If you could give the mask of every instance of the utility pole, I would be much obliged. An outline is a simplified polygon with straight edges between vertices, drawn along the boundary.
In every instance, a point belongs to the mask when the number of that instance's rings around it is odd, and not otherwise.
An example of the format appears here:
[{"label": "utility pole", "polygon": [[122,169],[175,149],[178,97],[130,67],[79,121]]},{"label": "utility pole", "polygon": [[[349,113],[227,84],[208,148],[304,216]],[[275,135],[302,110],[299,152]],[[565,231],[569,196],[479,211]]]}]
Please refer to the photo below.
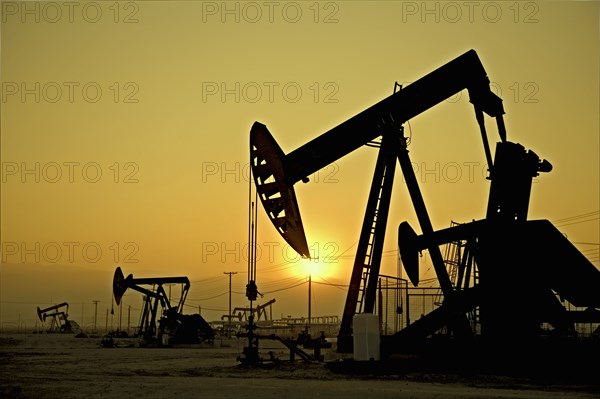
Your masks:
[{"label": "utility pole", "polygon": [[129,335],[130,327],[130,319],[131,309],[131,305],[128,305],[128,309],[127,324],[127,332],[126,330],[127,336]]},{"label": "utility pole", "polygon": [[309,274],[308,279],[308,325],[307,332],[310,336],[311,322],[311,274]]},{"label": "utility pole", "polygon": [[231,304],[232,284],[232,275],[234,275],[238,273],[236,272],[224,272],[224,274],[229,275],[229,303],[228,324],[228,334],[227,332],[228,337],[231,337],[231,316],[232,318],[231,312],[232,312],[231,308]]},{"label": "utility pole", "polygon": [[119,318],[118,331],[121,332],[122,330],[122,315],[123,301],[121,301],[121,303],[119,305]]},{"label": "utility pole", "polygon": [[92,302],[93,302],[95,306],[94,319],[94,334],[98,333],[97,332],[97,311],[98,303],[101,301],[97,300],[93,300]]}]

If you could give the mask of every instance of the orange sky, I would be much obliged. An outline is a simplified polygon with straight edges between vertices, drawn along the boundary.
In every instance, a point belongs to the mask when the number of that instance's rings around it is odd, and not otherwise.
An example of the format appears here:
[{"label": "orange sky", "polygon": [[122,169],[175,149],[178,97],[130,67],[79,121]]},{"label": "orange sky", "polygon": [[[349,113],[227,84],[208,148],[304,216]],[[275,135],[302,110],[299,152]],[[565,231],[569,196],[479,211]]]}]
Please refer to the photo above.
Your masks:
[{"label": "orange sky", "polygon": [[[111,277],[117,265],[135,276],[188,276],[193,283],[188,301],[190,313],[200,306],[206,319],[219,319],[227,310],[228,277],[223,272],[239,271],[233,278],[233,306],[245,306],[247,222],[249,129],[256,120],[266,125],[287,153],[392,93],[395,82],[408,84],[470,49],[476,49],[498,95],[503,99],[509,141],[519,142],[553,164],[554,170],[535,181],[529,217],[552,220],[598,266],[599,219],[599,2],[413,2],[399,1],[247,2],[148,2],[2,3],[1,76],[1,154],[2,158],[0,308],[1,324],[34,323],[36,307],[67,301],[75,320],[83,318],[83,326],[92,324],[93,300],[100,300],[99,313],[111,307]],[[435,229],[484,217],[489,184],[485,179],[485,158],[472,108],[464,91],[410,121],[411,157]],[[321,258],[321,270],[313,270],[313,315],[341,315],[345,294],[344,284],[348,283],[376,155],[375,149],[363,147],[320,171],[307,184],[296,187],[309,245]],[[257,283],[265,302],[275,297],[274,316],[306,316],[306,268],[278,235],[259,208],[258,242],[260,249]],[[403,219],[418,226],[401,174],[397,174],[381,273],[397,275],[396,228]],[[142,295],[127,292],[124,303],[139,309]],[[422,278],[435,277],[428,260],[423,257]],[[498,139],[491,119],[488,124],[491,145]]]}]

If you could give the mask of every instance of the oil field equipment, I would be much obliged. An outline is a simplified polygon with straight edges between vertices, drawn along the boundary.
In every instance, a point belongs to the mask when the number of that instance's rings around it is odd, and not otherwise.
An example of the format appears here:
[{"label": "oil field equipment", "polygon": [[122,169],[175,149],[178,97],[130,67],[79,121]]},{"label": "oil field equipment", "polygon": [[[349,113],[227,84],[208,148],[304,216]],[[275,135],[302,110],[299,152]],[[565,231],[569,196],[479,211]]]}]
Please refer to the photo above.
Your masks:
[{"label": "oil field equipment", "polygon": [[[212,328],[200,314],[183,314],[183,307],[191,283],[187,277],[164,277],[134,278],[132,274],[125,277],[120,267],[117,267],[114,274],[113,283],[113,291],[115,302],[119,305],[123,296],[127,289],[132,289],[144,294],[143,307],[137,337],[141,338],[146,344],[156,345],[179,344],[191,344],[213,341],[215,334]],[[180,284],[182,288],[179,301],[175,306],[171,302],[169,296],[162,285]],[[161,313],[160,318],[158,312],[160,307]]]},{"label": "oil field equipment", "polygon": [[53,333],[72,333],[80,327],[75,322],[68,319],[68,308],[69,306],[67,302],[64,302],[59,304],[42,309],[37,306],[37,314],[40,321],[44,322],[50,317],[50,325],[46,332]]},{"label": "oil field equipment", "polygon": [[[239,322],[243,320],[245,321],[249,319],[249,315],[256,315],[256,321],[261,321],[261,316],[263,320],[272,320],[272,305],[277,300],[272,299],[267,302],[263,304],[257,306],[253,308],[243,307],[237,307],[233,309],[231,318],[237,318]],[[267,313],[267,308],[269,309],[269,313]],[[224,319],[223,315],[221,319]]]},{"label": "oil field equipment", "polygon": [[289,338],[285,338],[275,334],[261,334],[257,331],[259,328],[255,321],[255,314],[258,321],[262,313],[266,317],[265,308],[271,306],[275,301],[274,299],[262,305],[254,306],[254,302],[257,300],[259,295],[264,296],[258,291],[257,280],[257,248],[256,244],[257,230],[257,211],[258,191],[252,189],[252,181],[249,179],[249,199],[248,204],[249,208],[248,229],[248,246],[249,250],[248,263],[248,281],[246,287],[246,296],[249,301],[249,307],[244,309],[244,314],[248,311],[247,322],[245,325],[245,332],[239,332],[235,335],[239,338],[246,338],[248,345],[243,347],[242,354],[236,358],[243,366],[258,366],[262,365],[266,362],[278,362],[280,361],[271,351],[269,360],[264,358],[259,354],[259,344],[261,340],[269,340],[278,342],[284,345],[289,351],[289,359],[293,362],[297,357],[308,363],[318,363],[321,359],[320,355],[316,349],[314,355],[309,354],[299,347],[295,341]]},{"label": "oil field equipment", "polygon": [[[361,229],[338,337],[337,351],[349,353],[353,351],[353,320],[355,315],[376,313],[377,286],[396,163],[398,160],[422,233],[418,234],[404,221],[398,228],[398,244],[405,271],[415,287],[419,284],[418,253],[426,249],[431,258],[442,296],[437,308],[393,335],[381,336],[381,348],[384,353],[395,353],[435,335],[443,335],[455,342],[472,342],[475,338],[489,342],[523,343],[540,337],[542,322],[551,325],[555,335],[563,337],[573,334],[573,324],[580,320],[600,322],[597,309],[600,305],[600,271],[579,252],[548,220],[527,220],[532,178],[552,170],[552,165],[518,143],[507,141],[502,100],[491,90],[488,76],[476,52],[470,50],[404,88],[396,83],[393,94],[286,155],[264,124],[255,121],[250,132],[250,164],[256,190],[269,219],[288,244],[304,257],[310,255],[294,188],[297,181],[307,182],[310,175],[366,144],[373,147],[374,139],[379,150]],[[490,187],[487,213],[484,219],[434,232],[409,156],[410,137],[405,137],[403,123],[465,89],[474,108],[489,172]],[[469,244],[461,247],[463,261],[459,268],[460,283],[451,280],[439,246],[458,240]],[[493,160],[485,125],[485,115],[495,119],[499,141],[496,145]],[[477,267],[478,279],[466,279],[465,271]],[[587,311],[567,311],[563,301]],[[471,316],[477,308],[479,328],[475,330]]]}]

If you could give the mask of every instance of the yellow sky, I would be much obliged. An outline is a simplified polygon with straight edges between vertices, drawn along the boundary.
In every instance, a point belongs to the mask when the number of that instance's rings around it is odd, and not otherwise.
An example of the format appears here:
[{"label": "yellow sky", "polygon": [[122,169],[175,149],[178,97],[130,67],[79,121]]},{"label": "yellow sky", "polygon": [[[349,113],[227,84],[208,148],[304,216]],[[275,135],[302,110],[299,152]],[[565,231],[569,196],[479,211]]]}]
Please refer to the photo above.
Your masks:
[{"label": "yellow sky", "polygon": [[[192,286],[188,302],[194,309],[200,304],[207,319],[217,319],[226,312],[228,279],[222,272],[234,271],[234,306],[246,305],[244,294],[248,213],[248,141],[252,122],[264,122],[287,153],[392,93],[394,82],[408,84],[470,49],[476,50],[498,95],[503,99],[509,140],[520,143],[554,165],[553,172],[539,177],[533,188],[529,217],[557,220],[599,211],[599,2],[451,2],[374,1],[222,2],[182,1],[120,2],[2,2],[1,54],[2,262],[0,291],[2,323],[14,323],[18,315],[32,325],[35,306],[65,301],[75,304],[74,318],[84,312],[84,325],[90,323],[92,300],[101,300],[100,309],[110,306],[112,273],[117,265],[135,276],[189,276]],[[488,192],[483,149],[468,96],[464,93],[411,120],[411,155],[435,229],[484,217]],[[318,172],[309,184],[296,187],[309,245],[323,261],[323,277],[332,284],[348,284],[376,155],[375,149],[364,147]],[[258,243],[261,249],[257,283],[265,301],[276,297],[275,315],[305,316],[306,285],[279,291],[302,281],[306,273],[259,209]],[[397,274],[395,230],[403,219],[418,227],[401,174],[397,174],[381,273]],[[569,238],[583,251],[598,266],[599,223],[597,213],[592,221],[558,225]],[[346,289],[322,284],[313,286],[315,315],[341,314]],[[136,293],[126,293],[125,302],[138,307],[141,300]],[[487,121],[491,145],[498,139],[493,121]],[[425,257],[423,274],[434,277]]]}]

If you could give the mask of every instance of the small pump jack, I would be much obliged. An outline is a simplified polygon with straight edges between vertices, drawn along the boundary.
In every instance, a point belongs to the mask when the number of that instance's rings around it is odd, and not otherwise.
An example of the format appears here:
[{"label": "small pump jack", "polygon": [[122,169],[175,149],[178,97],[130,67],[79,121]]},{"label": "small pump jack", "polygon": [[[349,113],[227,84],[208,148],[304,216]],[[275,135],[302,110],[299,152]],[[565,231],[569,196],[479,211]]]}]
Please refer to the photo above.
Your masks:
[{"label": "small pump jack", "polygon": [[[37,313],[40,321],[45,322],[49,318],[51,318],[51,323],[48,332],[54,333],[55,332],[67,333],[71,333],[73,329],[72,322],[68,318],[68,303],[64,302],[59,304],[42,309],[37,306]],[[65,308],[65,311],[60,309]]]},{"label": "small pump jack", "polygon": [[[120,305],[123,296],[128,288],[144,294],[144,302],[139,329],[137,336],[141,338],[145,344],[158,345],[163,345],[163,339],[185,344],[206,342],[212,342],[215,334],[211,326],[204,320],[200,314],[183,314],[183,308],[190,286],[190,281],[186,276],[176,277],[157,277],[135,278],[130,274],[125,278],[121,268],[117,266],[113,279],[113,293],[116,304]],[[172,304],[163,286],[170,284],[181,284],[182,291],[178,304]],[[158,318],[158,312],[162,308],[162,316]]]}]

